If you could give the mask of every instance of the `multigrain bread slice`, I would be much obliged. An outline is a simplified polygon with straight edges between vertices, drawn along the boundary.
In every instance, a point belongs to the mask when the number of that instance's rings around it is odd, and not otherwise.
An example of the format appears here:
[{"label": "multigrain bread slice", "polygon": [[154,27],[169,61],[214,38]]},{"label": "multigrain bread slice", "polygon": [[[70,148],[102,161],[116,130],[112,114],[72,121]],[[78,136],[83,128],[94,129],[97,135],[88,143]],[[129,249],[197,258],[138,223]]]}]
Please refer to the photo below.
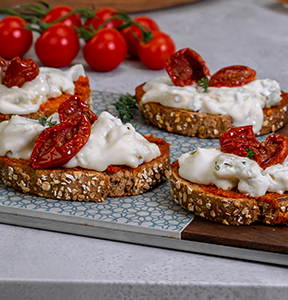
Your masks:
[{"label": "multigrain bread slice", "polygon": [[[138,104],[139,111],[148,123],[171,133],[175,133],[187,136],[203,138],[218,138],[223,132],[228,130],[232,125],[232,117],[225,115],[219,115],[202,113],[180,109],[166,107],[156,102],[142,103],[141,99],[146,92],[142,89],[145,83],[135,88],[135,97]],[[283,92],[282,93],[282,98],[281,103],[277,106],[263,109],[264,117],[262,128],[256,135],[262,135],[277,131],[278,130],[286,125],[288,120],[288,94]]]},{"label": "multigrain bread slice", "polygon": [[65,168],[42,169],[38,170],[32,168],[29,161],[20,159],[12,159],[8,157],[0,157],[0,178],[5,185],[26,194],[38,195],[38,196],[62,200],[72,200],[101,202],[107,197],[115,197],[136,195],[147,191],[154,188],[167,180],[169,175],[170,163],[170,159],[169,144],[162,139],[151,136],[146,136],[148,140],[157,144],[161,150],[161,155],[149,162],[141,164],[135,169],[123,166],[109,166],[107,170],[102,172],[78,168],[69,169]]},{"label": "multigrain bread slice", "polygon": [[174,201],[186,210],[206,219],[226,225],[248,225],[254,222],[261,222],[268,225],[284,224],[288,224],[288,193],[281,194],[275,193],[266,193],[266,195],[257,198],[253,197],[249,197],[236,191],[224,191],[215,187],[202,185],[190,182],[180,177],[178,171],[178,162],[174,162],[171,166],[171,170],[169,179],[171,184],[171,191]]},{"label": "multigrain bread slice", "polygon": [[[45,117],[43,116],[49,117],[56,112],[58,112],[58,109],[61,103],[67,98],[72,95],[66,93],[61,93],[63,94],[56,98],[49,98],[44,104],[40,105],[40,109],[36,112],[21,116],[32,119],[38,119],[41,117]],[[74,82],[75,88],[74,95],[77,96],[87,103],[91,108],[92,104],[92,91],[89,85],[89,80],[87,76],[79,76],[79,78]],[[1,114],[0,112],[0,122],[10,119],[12,115],[8,114]]]}]

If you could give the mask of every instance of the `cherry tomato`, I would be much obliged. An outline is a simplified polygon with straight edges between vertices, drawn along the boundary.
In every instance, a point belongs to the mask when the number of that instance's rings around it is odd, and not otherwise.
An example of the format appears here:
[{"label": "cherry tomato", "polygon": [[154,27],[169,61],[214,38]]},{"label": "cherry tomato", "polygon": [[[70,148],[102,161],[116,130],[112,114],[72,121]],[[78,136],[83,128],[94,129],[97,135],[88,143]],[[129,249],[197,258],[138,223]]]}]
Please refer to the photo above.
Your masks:
[{"label": "cherry tomato", "polygon": [[33,41],[33,36],[31,31],[25,28],[27,22],[21,18],[16,16],[8,16],[3,19],[0,23],[0,56],[6,59],[11,59],[17,56],[21,57],[27,53],[31,46]]},{"label": "cherry tomato", "polygon": [[210,72],[205,62],[199,54],[195,51],[189,48],[184,48],[174,53],[167,59],[166,64],[166,70],[172,81],[175,85],[179,86],[183,86],[196,84],[203,78],[210,76]]},{"label": "cherry tomato", "polygon": [[[96,18],[87,19],[85,22],[84,26],[87,28],[91,26],[92,25],[94,29],[98,29],[100,25],[104,22],[117,14],[117,12],[115,9],[109,8],[101,8],[95,13],[96,17]],[[104,28],[116,28],[123,24],[124,21],[121,19],[113,19],[104,26]]]},{"label": "cherry tomato", "polygon": [[256,71],[246,66],[238,65],[234,65],[232,66],[224,67],[211,76],[209,83],[209,86],[216,87],[220,87],[224,86],[229,87],[235,87],[244,85],[252,81],[256,78]]},{"label": "cherry tomato", "polygon": [[159,25],[152,19],[146,16],[138,16],[133,19],[133,21],[138,23],[140,25],[148,27],[150,30],[155,31],[160,30]]},{"label": "cherry tomato", "polygon": [[[58,5],[54,7],[42,18],[42,21],[45,23],[51,23],[57,20],[61,17],[69,13],[74,10],[70,6],[64,5]],[[79,14],[76,13],[70,16],[69,16],[61,21],[61,23],[63,23],[70,27],[76,26],[77,28],[82,27],[82,23],[81,18]]]},{"label": "cherry tomato", "polygon": [[42,131],[35,141],[33,151],[30,158],[30,162],[33,168],[38,169],[50,168],[64,165],[81,150],[88,141],[91,131],[91,126],[87,117],[84,113],[83,115],[75,117],[45,129]]},{"label": "cherry tomato", "polygon": [[[136,37],[132,34],[134,33],[139,39],[143,39],[143,35],[139,27],[135,25],[131,25],[133,26],[126,27],[123,29],[121,31],[127,43],[128,49],[128,54],[129,54],[131,58],[138,58],[138,57],[137,47],[139,42]],[[152,31],[156,31],[160,29],[157,23],[150,18],[149,18],[145,16],[139,16],[135,18],[131,21],[137,22],[138,24],[146,27]]]},{"label": "cherry tomato", "polygon": [[175,46],[174,42],[169,35],[160,31],[152,31],[153,37],[149,42],[140,42],[137,47],[138,54],[141,61],[149,68],[153,70],[159,70],[164,68],[166,60],[171,54],[175,52]]},{"label": "cherry tomato", "polygon": [[107,72],[112,70],[116,68],[125,60],[127,53],[127,45],[125,40],[119,31],[115,29],[111,28],[103,28],[92,37],[86,44],[83,49],[83,54],[86,61],[90,67],[97,71],[103,72]]},{"label": "cherry tomato", "polygon": [[97,116],[82,99],[76,96],[72,95],[63,101],[59,107],[58,111],[59,115],[60,122],[64,122],[72,118],[78,117],[84,114],[86,115],[92,125],[97,119]]},{"label": "cherry tomato", "polygon": [[35,62],[30,58],[26,58],[25,57],[23,61],[21,61],[20,57],[15,57],[9,62],[1,68],[2,76],[2,83],[8,87],[16,86],[21,87],[25,82],[33,80],[39,73],[39,69]]},{"label": "cherry tomato", "polygon": [[41,62],[45,65],[51,67],[55,67],[59,68],[70,64],[77,55],[80,49],[80,44],[78,36],[75,30],[70,27],[62,23],[58,23],[50,27],[40,35],[35,44],[35,50],[36,54]]},{"label": "cherry tomato", "polygon": [[288,139],[286,136],[282,136],[278,134],[272,134],[268,136],[264,142],[260,143],[255,137],[253,131],[252,126],[244,126],[242,127],[233,127],[229,130],[225,132],[221,135],[219,139],[221,150],[226,153],[231,153],[240,156],[244,157],[248,157],[256,161],[262,169],[266,169],[268,167],[276,164],[281,163],[285,160],[288,154]]}]

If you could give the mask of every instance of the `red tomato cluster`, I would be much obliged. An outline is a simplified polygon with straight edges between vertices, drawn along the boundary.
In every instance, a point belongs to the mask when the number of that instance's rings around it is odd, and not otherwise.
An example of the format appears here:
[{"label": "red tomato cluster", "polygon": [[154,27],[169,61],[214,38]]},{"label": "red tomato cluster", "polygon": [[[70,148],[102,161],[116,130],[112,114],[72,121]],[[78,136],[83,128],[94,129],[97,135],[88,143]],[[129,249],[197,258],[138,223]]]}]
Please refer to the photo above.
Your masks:
[{"label": "red tomato cluster", "polygon": [[[175,52],[175,45],[170,36],[159,30],[158,24],[153,20],[145,16],[140,16],[133,19],[126,15],[121,14],[117,14],[117,11],[111,8],[104,8],[97,10],[94,17],[90,17],[82,24],[81,15],[68,6],[64,5],[58,5],[45,13],[38,22],[40,35],[35,42],[35,52],[40,61],[45,65],[51,67],[63,67],[70,64],[76,57],[80,50],[80,45],[79,36],[87,42],[83,48],[83,54],[84,58],[90,67],[96,71],[105,72],[115,69],[126,59],[127,54],[132,58],[140,59],[148,68],[156,70],[165,68],[165,61],[168,56]],[[24,19],[14,16],[10,16],[3,19],[0,23],[0,56],[6,59],[10,59],[16,56],[22,57],[30,49],[33,40],[31,30],[36,30],[31,27],[27,30],[27,17],[23,16]],[[143,30],[145,35],[150,34],[151,38],[147,41],[143,39]],[[63,17],[70,13],[70,15],[63,19]],[[61,20],[57,22],[58,18],[62,18]],[[141,30],[137,24],[141,25]]]}]

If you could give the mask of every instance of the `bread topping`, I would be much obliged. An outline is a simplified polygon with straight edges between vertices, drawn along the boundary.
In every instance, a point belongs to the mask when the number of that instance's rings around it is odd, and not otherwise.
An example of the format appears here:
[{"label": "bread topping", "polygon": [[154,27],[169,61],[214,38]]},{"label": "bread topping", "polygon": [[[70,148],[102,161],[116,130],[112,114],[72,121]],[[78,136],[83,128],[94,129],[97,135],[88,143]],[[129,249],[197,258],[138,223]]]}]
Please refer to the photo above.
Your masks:
[{"label": "bread topping", "polygon": [[40,105],[46,102],[48,98],[55,98],[59,96],[63,93],[74,94],[75,87],[74,83],[81,75],[85,77],[85,72],[83,67],[80,63],[64,71],[58,69],[46,67],[40,67],[39,75],[31,81],[26,82],[20,88],[16,86],[9,88],[3,84],[0,84],[0,113],[5,114],[19,114],[24,115],[39,111]]},{"label": "bread topping", "polygon": [[[156,144],[148,142],[142,135],[135,131],[135,129],[130,123],[122,124],[121,120],[113,116],[107,112],[102,112],[92,126],[91,130],[91,134],[88,141],[78,154],[69,161],[64,167],[68,168],[81,167],[87,169],[92,169],[98,171],[104,171],[110,165],[126,165],[135,168],[144,162],[148,162],[160,155],[159,147]],[[20,158],[29,160],[34,146],[34,142],[37,137],[46,127],[42,126],[37,120],[28,119],[17,115],[12,117],[11,120],[0,123],[0,156],[8,156],[11,158]],[[54,114],[52,118],[57,121],[58,114]]]},{"label": "bread topping", "polygon": [[143,86],[145,93],[142,98],[142,103],[153,102],[157,102],[164,106],[169,107],[183,109],[203,113],[222,115],[227,115],[232,118],[234,126],[253,125],[253,130],[255,134],[261,130],[263,122],[263,107],[269,108],[279,104],[281,100],[281,90],[279,84],[274,80],[267,79],[255,80],[242,86],[236,87],[209,87],[205,93],[201,87],[192,85],[183,86],[183,87],[174,85],[169,77],[162,76],[151,80]]},{"label": "bread topping", "polygon": [[264,170],[254,161],[246,157],[242,157],[232,154],[223,153],[219,148],[206,148],[208,149],[198,148],[194,151],[189,153],[182,154],[179,160],[179,174],[182,178],[195,183],[207,185],[211,183],[224,190],[229,190],[235,187],[237,187],[240,192],[252,196],[259,197],[263,195],[267,192],[275,192],[282,193],[288,189],[288,158],[283,163],[274,165],[269,167]]}]

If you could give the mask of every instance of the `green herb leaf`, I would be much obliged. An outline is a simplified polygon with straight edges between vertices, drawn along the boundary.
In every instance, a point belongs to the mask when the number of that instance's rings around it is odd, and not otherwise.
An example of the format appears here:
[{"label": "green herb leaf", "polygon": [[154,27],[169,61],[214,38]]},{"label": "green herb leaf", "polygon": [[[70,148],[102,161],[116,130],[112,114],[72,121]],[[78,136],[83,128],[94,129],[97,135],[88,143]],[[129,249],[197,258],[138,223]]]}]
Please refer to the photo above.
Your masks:
[{"label": "green herb leaf", "polygon": [[208,77],[205,77],[201,78],[197,84],[199,86],[203,88],[204,90],[204,92],[208,92],[207,91],[209,84],[209,79]]},{"label": "green herb leaf", "polygon": [[197,150],[194,150],[190,152],[191,155],[195,154]]},{"label": "green herb leaf", "polygon": [[252,160],[254,160],[253,157],[256,152],[254,151],[250,148],[249,148],[247,152],[246,157],[247,157]]},{"label": "green herb leaf", "polygon": [[135,97],[136,96],[133,96],[128,93],[125,94],[127,95],[121,94],[117,103],[112,103],[116,108],[119,114],[120,119],[124,122],[126,122],[131,121],[129,120],[133,118],[133,115],[132,115],[134,111],[137,107],[137,103]]},{"label": "green herb leaf", "polygon": [[228,163],[224,163],[224,165],[231,167],[232,167],[232,165]]},{"label": "green herb leaf", "polygon": [[49,120],[47,116],[40,116],[39,120],[38,120],[41,125],[44,126],[48,125],[50,127],[56,125],[57,123],[56,121],[52,121],[52,116]]},{"label": "green herb leaf", "polygon": [[215,161],[215,166],[214,167],[216,171],[217,169],[217,172],[220,168],[220,167]]}]

